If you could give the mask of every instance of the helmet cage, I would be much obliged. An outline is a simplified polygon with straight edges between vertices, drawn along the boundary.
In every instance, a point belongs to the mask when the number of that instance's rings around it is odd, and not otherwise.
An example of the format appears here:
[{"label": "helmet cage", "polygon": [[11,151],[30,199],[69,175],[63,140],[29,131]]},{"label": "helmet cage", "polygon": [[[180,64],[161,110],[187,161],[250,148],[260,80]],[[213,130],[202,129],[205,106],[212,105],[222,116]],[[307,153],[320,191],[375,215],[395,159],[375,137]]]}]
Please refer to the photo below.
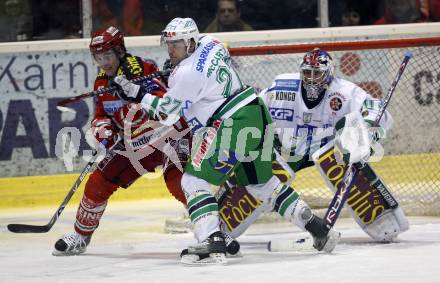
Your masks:
[{"label": "helmet cage", "polygon": [[330,55],[325,51],[316,49],[312,51],[307,53],[306,53],[300,66],[300,76],[304,87],[306,91],[306,95],[309,100],[313,101],[317,99],[322,90],[328,88],[333,78],[333,68],[332,59]]}]

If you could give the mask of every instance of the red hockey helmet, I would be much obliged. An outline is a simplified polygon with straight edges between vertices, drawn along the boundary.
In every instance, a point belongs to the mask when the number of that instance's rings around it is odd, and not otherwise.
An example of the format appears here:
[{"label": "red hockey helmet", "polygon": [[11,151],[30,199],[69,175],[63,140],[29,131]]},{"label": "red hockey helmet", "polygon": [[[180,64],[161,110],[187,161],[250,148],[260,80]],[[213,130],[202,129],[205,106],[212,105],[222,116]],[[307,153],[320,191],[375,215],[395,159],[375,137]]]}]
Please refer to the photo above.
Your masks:
[{"label": "red hockey helmet", "polygon": [[120,49],[117,51],[126,52],[123,35],[116,27],[111,26],[106,29],[100,29],[96,31],[92,34],[91,41],[89,47],[92,54],[98,53],[112,49]]}]

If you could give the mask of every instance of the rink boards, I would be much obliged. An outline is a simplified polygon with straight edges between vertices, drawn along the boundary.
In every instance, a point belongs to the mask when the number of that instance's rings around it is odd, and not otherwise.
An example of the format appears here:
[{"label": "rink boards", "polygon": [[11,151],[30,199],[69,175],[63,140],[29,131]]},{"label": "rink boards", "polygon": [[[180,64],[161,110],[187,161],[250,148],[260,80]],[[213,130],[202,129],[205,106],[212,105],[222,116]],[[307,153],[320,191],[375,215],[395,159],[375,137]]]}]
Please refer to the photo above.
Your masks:
[{"label": "rink boards", "polygon": [[[423,154],[388,156],[381,161],[372,164],[373,167],[390,188],[400,201],[411,203],[420,202],[426,205],[437,200],[440,193],[436,187],[428,184],[438,182],[440,178],[438,171],[440,167],[440,153],[434,154]],[[0,208],[29,207],[52,205],[56,206],[60,204],[78,176],[77,174],[66,174],[64,175],[36,176],[7,178],[0,178]],[[160,198],[172,198],[166,188],[160,171],[141,178],[128,189],[120,189],[111,197],[112,201],[142,200]],[[325,207],[332,195],[316,169],[308,168],[297,174],[294,186],[302,195],[308,201],[315,207]],[[84,188],[85,180],[69,203],[76,206]],[[423,168],[414,165],[423,163]],[[420,170],[415,174],[414,170]]]}]

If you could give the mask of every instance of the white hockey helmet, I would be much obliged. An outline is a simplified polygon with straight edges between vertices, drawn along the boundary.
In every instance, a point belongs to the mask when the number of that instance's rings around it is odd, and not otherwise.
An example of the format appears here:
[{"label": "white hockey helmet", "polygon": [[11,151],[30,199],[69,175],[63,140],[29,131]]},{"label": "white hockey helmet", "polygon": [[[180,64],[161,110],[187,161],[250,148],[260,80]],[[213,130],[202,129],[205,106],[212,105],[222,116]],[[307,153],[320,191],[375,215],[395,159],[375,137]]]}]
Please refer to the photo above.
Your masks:
[{"label": "white hockey helmet", "polygon": [[195,22],[192,18],[174,18],[165,28],[162,32],[161,43],[162,45],[169,41],[184,40],[185,45],[189,48],[191,39],[194,39],[197,45],[199,38],[199,31],[197,26]]}]

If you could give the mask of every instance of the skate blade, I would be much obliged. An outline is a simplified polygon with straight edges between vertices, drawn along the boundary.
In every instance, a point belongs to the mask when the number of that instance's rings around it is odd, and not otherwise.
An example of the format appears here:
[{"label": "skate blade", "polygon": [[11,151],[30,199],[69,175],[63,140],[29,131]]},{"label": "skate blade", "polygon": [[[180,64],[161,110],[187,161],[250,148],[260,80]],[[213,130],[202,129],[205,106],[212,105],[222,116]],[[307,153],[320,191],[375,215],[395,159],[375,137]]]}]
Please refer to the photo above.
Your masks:
[{"label": "skate blade", "polygon": [[181,263],[188,266],[193,266],[214,265],[226,265],[227,261],[226,256],[222,253],[211,253],[209,257],[202,259],[200,259],[198,255],[192,254],[188,254],[181,257]]},{"label": "skate blade", "polygon": [[273,240],[269,242],[267,247],[269,252],[308,252],[315,251],[315,250],[313,246],[313,240],[309,237],[304,237],[306,238],[302,238],[295,240],[283,239]]},{"label": "skate blade", "polygon": [[237,253],[233,255],[228,253],[226,254],[226,258],[242,258],[243,256],[241,252],[242,251],[238,251]]},{"label": "skate blade", "polygon": [[328,239],[326,244],[324,246],[323,251],[327,253],[331,253],[339,242],[341,237],[341,233],[333,230],[330,230],[328,235]]},{"label": "skate blade", "polygon": [[52,253],[53,256],[61,256],[59,257],[66,256],[74,256],[79,255],[85,252],[85,250],[77,251],[72,251],[66,252],[55,250],[53,250]]}]

